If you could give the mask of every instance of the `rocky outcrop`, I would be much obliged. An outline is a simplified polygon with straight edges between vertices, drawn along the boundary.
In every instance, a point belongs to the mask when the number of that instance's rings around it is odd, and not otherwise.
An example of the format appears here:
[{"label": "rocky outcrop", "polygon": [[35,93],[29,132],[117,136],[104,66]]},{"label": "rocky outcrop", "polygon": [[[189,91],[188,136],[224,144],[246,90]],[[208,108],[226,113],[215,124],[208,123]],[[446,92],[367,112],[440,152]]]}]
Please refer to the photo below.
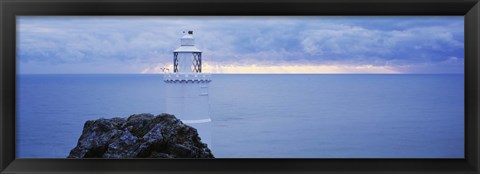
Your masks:
[{"label": "rocky outcrop", "polygon": [[163,114],[156,116],[149,114],[137,114],[132,115],[127,118],[119,118],[90,120],[85,123],[82,134],[79,139],[76,147],[71,150],[68,158],[215,158],[205,143],[202,143],[196,129],[184,124],[173,115]]}]

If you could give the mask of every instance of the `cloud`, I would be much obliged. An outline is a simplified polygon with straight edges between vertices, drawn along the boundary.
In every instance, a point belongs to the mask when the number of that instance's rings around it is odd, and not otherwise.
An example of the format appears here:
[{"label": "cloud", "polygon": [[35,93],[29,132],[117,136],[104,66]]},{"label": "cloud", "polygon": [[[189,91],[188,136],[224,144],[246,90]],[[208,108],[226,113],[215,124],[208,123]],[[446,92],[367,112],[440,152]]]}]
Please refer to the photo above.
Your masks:
[{"label": "cloud", "polygon": [[368,63],[376,62],[376,64],[385,64],[389,61],[393,60],[407,64],[412,63],[430,62],[441,61],[453,56],[463,56],[463,39],[455,38],[455,36],[462,36],[464,33],[452,33],[449,28],[441,27],[424,27],[401,30],[384,31],[380,30],[367,29],[362,27],[341,25],[341,26],[332,27],[327,29],[316,29],[305,32],[302,38],[303,51],[312,57],[320,57],[325,60],[348,61],[346,62],[356,61],[360,63]]},{"label": "cloud", "polygon": [[[163,66],[172,63],[172,50],[179,46],[179,39],[182,35],[181,30],[193,29],[196,40],[196,44],[203,52],[204,62],[214,63],[220,67],[250,67],[254,65],[266,68],[276,66],[291,67],[299,66],[310,67],[318,67],[334,65],[340,67],[385,67],[389,70],[405,73],[424,72],[425,67],[415,65],[428,65],[428,73],[463,72],[463,50],[464,46],[463,17],[450,16],[368,17],[327,16],[283,17],[276,16],[248,17],[225,16],[221,17],[194,17],[182,16],[148,17],[85,17],[23,16],[18,18],[18,58],[19,66],[35,64],[40,66],[25,68],[20,72],[41,73],[45,70],[37,67],[76,67],[89,64],[102,66],[112,72],[138,73],[158,64]],[[85,73],[95,73],[104,72],[96,69],[85,68]],[[60,68],[58,73],[69,73],[69,68]],[[345,68],[353,73],[355,68]]]}]

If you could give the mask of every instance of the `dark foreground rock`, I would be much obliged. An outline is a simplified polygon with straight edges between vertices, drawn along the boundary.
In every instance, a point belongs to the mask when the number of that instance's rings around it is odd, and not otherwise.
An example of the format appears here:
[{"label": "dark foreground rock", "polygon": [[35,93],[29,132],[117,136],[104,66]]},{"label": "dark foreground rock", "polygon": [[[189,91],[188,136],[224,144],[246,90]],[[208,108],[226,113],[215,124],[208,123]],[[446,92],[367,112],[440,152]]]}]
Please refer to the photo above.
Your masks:
[{"label": "dark foreground rock", "polygon": [[214,157],[207,145],[201,142],[196,129],[184,124],[173,115],[165,114],[154,116],[151,114],[138,114],[123,118],[119,118],[90,120],[85,123],[82,134],[79,139],[76,147],[69,154],[68,158],[214,158]]}]

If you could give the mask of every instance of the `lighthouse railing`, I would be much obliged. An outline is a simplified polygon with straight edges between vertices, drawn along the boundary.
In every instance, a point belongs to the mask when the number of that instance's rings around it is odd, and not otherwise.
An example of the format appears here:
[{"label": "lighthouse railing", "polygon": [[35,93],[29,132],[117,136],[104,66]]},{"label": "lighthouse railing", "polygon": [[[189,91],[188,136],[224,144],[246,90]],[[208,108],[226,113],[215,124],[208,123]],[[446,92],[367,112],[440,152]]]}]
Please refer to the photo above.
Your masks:
[{"label": "lighthouse railing", "polygon": [[210,82],[211,80],[211,74],[209,73],[165,73],[164,76],[164,81],[169,82],[169,81],[174,82],[174,81],[183,82],[181,81],[190,82],[197,82],[195,81],[202,82]]}]

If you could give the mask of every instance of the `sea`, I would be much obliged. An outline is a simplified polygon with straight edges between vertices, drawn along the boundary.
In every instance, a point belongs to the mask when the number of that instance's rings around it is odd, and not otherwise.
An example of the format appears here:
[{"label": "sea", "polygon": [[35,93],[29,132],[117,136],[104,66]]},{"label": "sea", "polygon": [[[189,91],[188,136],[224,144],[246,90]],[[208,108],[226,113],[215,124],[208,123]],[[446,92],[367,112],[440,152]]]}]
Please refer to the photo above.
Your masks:
[{"label": "sea", "polygon": [[[464,158],[464,74],[262,74],[213,74],[209,90],[211,118],[213,122],[212,133],[212,142],[208,145],[216,158]],[[133,114],[144,113],[160,114],[164,112],[165,106],[163,75],[159,74],[21,74],[17,76],[16,89],[16,158],[65,158],[76,145],[86,121],[101,118],[126,117]]]}]

